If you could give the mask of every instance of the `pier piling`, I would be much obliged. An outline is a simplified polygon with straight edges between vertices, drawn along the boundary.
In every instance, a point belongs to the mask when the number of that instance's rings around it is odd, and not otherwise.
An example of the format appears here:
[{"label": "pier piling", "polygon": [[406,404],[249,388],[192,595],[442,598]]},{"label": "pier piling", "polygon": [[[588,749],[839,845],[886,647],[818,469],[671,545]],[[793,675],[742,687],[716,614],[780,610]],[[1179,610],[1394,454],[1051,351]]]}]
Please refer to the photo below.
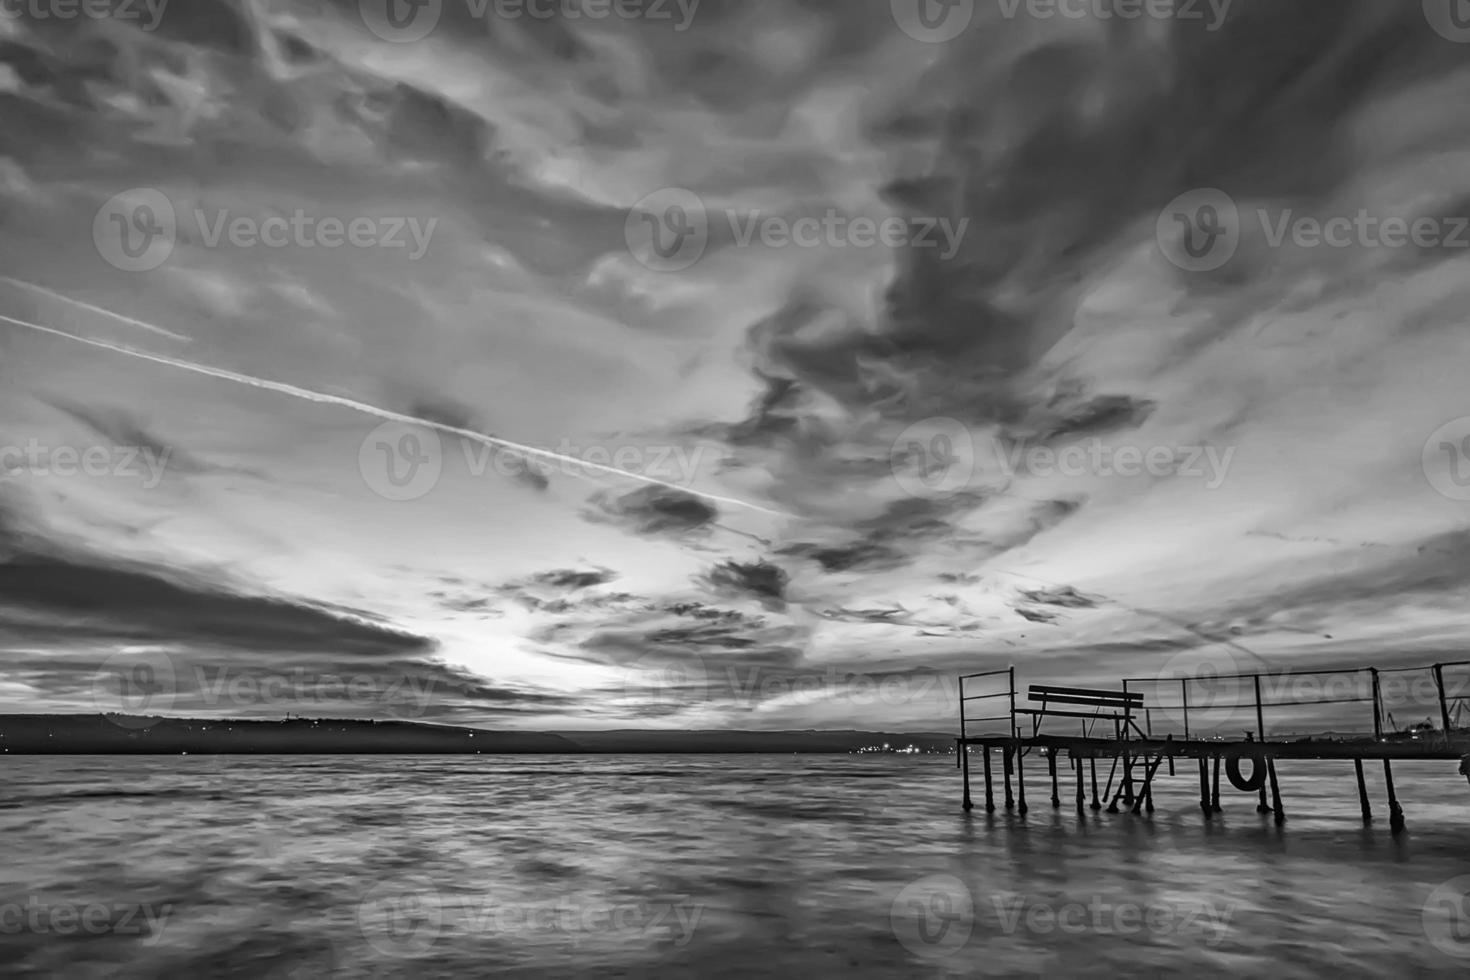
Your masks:
[{"label": "pier piling", "polygon": [[1395,835],[1405,830],[1405,822],[1403,813],[1396,796],[1391,767],[1391,760],[1384,758],[1384,765],[1385,780],[1390,810],[1390,829]]},{"label": "pier piling", "polygon": [[991,750],[989,746],[983,746],[983,767],[985,786],[986,812],[994,813],[996,809],[993,792],[992,773]]},{"label": "pier piling", "polygon": [[1011,777],[1012,769],[1012,749],[1009,742],[1003,749],[1004,791],[1006,810],[1014,810],[1015,803],[1012,791]]},{"label": "pier piling", "polygon": [[1371,805],[1367,791],[1362,758],[1356,758],[1354,762],[1362,816],[1363,824],[1371,824],[1373,819]]},{"label": "pier piling", "polygon": [[1023,762],[1024,753],[1021,748],[1019,740],[1016,740],[1015,767],[1017,787],[1017,812],[1023,816],[1027,814],[1028,808],[1025,797]]},{"label": "pier piling", "polygon": [[1271,792],[1272,806],[1275,816],[1275,824],[1282,825],[1286,819],[1282,803],[1274,757],[1266,760],[1268,778]]},{"label": "pier piling", "polygon": [[1047,754],[1049,774],[1051,780],[1052,796],[1052,805],[1054,809],[1059,809],[1061,805],[1059,793],[1058,775],[1056,761],[1056,751],[1049,749]]}]

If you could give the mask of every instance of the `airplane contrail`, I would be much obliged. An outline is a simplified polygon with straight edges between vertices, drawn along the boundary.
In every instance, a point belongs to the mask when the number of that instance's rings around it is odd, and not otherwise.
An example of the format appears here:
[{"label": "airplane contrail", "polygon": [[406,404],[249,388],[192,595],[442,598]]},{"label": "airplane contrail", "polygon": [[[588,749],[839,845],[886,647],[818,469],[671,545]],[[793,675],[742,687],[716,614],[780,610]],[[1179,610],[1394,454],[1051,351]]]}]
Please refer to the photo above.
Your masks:
[{"label": "airplane contrail", "polygon": [[110,318],[115,320],[176,341],[187,343],[192,342],[191,338],[173,332],[159,326],[100,307],[32,283],[10,277],[0,276],[0,281],[36,292],[93,313]]},{"label": "airplane contrail", "polygon": [[135,349],[69,333],[55,328],[0,314],[0,321],[116,353],[218,379],[230,381],[316,403],[337,406],[385,420],[420,426],[526,456],[563,463],[664,488],[710,501],[751,510],[775,517],[791,516],[741,499],[684,487],[652,477],[588,461],[458,427],[386,409],[356,400],[150,352]]}]

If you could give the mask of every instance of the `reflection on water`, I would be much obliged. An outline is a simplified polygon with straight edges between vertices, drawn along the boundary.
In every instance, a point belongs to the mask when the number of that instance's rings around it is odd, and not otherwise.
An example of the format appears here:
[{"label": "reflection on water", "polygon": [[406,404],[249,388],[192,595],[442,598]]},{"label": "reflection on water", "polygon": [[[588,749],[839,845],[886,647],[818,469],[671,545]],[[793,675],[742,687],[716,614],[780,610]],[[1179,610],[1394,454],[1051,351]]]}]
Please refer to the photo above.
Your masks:
[{"label": "reflection on water", "polygon": [[1380,822],[1361,827],[1351,765],[1283,765],[1287,827],[1275,828],[1246,795],[1227,795],[1223,820],[1203,822],[1186,771],[1160,785],[1154,818],[1051,810],[1038,780],[1028,820],[961,813],[952,759],[845,757],[434,758],[6,758],[0,821],[8,858],[0,869],[0,965],[4,975],[253,977],[380,976],[873,976],[1241,974],[1280,977],[1463,974],[1470,965],[1469,878],[1470,791],[1449,762],[1395,767],[1410,832],[1398,841],[1388,835],[1380,772],[1369,770]]}]

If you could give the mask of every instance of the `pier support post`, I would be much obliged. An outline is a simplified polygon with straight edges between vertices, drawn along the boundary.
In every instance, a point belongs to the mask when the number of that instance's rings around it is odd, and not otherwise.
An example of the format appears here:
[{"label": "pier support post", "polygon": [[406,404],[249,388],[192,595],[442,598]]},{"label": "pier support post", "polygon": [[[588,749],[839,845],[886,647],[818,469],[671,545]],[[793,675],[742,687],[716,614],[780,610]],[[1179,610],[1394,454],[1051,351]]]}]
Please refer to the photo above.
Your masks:
[{"label": "pier support post", "polygon": [[1220,755],[1216,754],[1213,758],[1213,769],[1211,799],[1211,805],[1213,813],[1222,813],[1223,811],[1220,801],[1220,780],[1222,760]]},{"label": "pier support post", "polygon": [[991,747],[986,744],[983,748],[983,766],[985,785],[986,811],[993,814],[996,809],[994,801],[992,775]]},{"label": "pier support post", "polygon": [[1059,809],[1061,805],[1059,793],[1058,775],[1056,761],[1056,750],[1053,748],[1048,748],[1048,763],[1049,775],[1051,780],[1052,796],[1052,805],[1054,809]]},{"label": "pier support post", "polygon": [[1367,791],[1362,758],[1354,760],[1362,817],[1364,824],[1370,824],[1373,819],[1371,805]]},{"label": "pier support post", "polygon": [[1208,762],[1206,758],[1201,757],[1199,761],[1200,799],[1200,807],[1208,820],[1213,813],[1210,796]]},{"label": "pier support post", "polygon": [[1101,805],[1099,795],[1096,756],[1092,755],[1089,760],[1090,766],[1092,797],[1090,807],[1093,811],[1101,810]]},{"label": "pier support post", "polygon": [[1268,777],[1271,793],[1272,803],[1276,825],[1284,824],[1286,818],[1282,804],[1276,768],[1274,762],[1274,758],[1268,758],[1266,761]]},{"label": "pier support post", "polygon": [[1385,758],[1384,763],[1385,780],[1390,808],[1390,825],[1392,832],[1396,834],[1402,832],[1405,828],[1405,822],[1403,812],[1397,799],[1393,779],[1390,760]]},{"label": "pier support post", "polygon": [[1070,756],[1076,774],[1076,805],[1079,816],[1085,814],[1086,802],[1086,796],[1084,780],[1083,759],[1077,756]]},{"label": "pier support post", "polygon": [[1005,797],[1005,808],[1009,810],[1014,809],[1015,804],[1012,792],[1011,776],[1013,763],[1011,746],[1008,742],[1003,748],[1004,793]]},{"label": "pier support post", "polygon": [[966,812],[973,809],[971,794],[969,764],[969,746],[962,741],[958,747],[961,757],[961,763],[963,787],[963,794],[962,807]]},{"label": "pier support post", "polygon": [[1017,786],[1017,812],[1023,816],[1028,812],[1028,808],[1025,797],[1023,762],[1023,754],[1018,740],[1016,744],[1015,761],[1015,766]]}]

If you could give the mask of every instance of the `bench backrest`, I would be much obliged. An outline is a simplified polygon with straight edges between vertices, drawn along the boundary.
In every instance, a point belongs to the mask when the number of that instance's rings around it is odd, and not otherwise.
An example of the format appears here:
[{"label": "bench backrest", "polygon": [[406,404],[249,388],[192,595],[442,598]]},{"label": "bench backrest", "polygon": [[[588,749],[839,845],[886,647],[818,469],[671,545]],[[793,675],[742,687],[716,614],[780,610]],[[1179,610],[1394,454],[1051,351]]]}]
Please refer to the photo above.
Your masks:
[{"label": "bench backrest", "polygon": [[1121,710],[1125,715],[1141,709],[1143,704],[1143,695],[1139,693],[1041,685],[1030,685],[1028,694],[1030,701],[1048,704],[1067,704]]}]

